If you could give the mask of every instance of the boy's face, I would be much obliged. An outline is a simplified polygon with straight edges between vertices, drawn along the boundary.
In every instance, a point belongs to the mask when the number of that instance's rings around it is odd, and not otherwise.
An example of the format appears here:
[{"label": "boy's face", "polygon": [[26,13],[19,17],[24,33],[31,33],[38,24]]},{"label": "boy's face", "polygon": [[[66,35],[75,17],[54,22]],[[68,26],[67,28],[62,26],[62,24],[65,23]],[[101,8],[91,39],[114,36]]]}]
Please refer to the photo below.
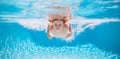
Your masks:
[{"label": "boy's face", "polygon": [[61,30],[63,26],[63,21],[57,20],[55,21],[54,21],[53,25],[56,30]]}]

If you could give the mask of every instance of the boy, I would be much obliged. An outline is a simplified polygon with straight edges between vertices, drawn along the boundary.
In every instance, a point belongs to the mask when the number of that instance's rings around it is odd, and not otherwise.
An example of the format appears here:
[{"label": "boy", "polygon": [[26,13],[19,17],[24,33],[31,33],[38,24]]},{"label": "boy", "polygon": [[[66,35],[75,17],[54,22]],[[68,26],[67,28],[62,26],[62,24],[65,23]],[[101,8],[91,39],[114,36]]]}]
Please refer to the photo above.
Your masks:
[{"label": "boy", "polygon": [[[52,35],[54,35],[55,37],[64,37],[67,38],[70,37],[72,35],[72,28],[71,25],[68,22],[69,19],[71,19],[71,13],[70,13],[70,10],[68,8],[65,8],[65,7],[57,7],[57,8],[61,8],[61,10],[63,10],[67,12],[66,15],[60,12],[59,12],[57,14],[51,14],[49,15],[49,24],[48,23],[47,34],[50,39],[52,38]],[[53,34],[51,35],[51,34]],[[64,13],[65,13],[65,12]],[[61,13],[61,14],[60,13]]]}]

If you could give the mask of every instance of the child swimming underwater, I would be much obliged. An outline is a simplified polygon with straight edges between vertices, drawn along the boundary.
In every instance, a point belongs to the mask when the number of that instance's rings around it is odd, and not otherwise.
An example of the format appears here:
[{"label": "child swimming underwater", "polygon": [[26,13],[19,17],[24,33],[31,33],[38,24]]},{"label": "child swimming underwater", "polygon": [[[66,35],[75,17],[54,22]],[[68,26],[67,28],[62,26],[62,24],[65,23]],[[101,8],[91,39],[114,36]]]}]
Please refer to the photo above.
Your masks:
[{"label": "child swimming underwater", "polygon": [[[63,37],[67,38],[71,36],[72,34],[72,28],[70,24],[68,22],[69,18],[70,20],[72,15],[71,13],[69,9],[70,8],[62,7],[56,7],[56,9],[61,10],[59,11],[58,12],[53,14],[49,14],[49,22],[47,30],[48,39],[49,37],[51,39],[53,34],[54,37],[59,37],[57,38],[61,37],[59,38],[65,38]],[[62,13],[61,11],[62,10]]]}]

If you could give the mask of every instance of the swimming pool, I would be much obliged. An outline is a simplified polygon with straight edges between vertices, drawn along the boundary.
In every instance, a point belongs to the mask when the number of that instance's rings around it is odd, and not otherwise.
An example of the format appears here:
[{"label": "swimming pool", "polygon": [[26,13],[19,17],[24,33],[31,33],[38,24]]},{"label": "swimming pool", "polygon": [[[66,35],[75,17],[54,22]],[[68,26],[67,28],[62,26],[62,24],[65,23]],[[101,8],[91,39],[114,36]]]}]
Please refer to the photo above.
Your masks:
[{"label": "swimming pool", "polygon": [[[120,17],[118,12],[120,8],[119,0],[108,0],[110,1],[104,0],[89,0],[91,1],[85,0],[74,0],[76,1],[70,0],[55,0],[57,1],[50,0],[46,1],[42,0],[34,0],[36,1],[30,0],[24,0],[19,1],[15,0],[1,0],[0,5],[0,59],[120,59]],[[70,21],[69,21],[72,26],[73,30],[73,34],[71,38],[67,39],[61,38],[54,38],[51,40],[49,40],[46,34],[46,29],[48,22],[47,18],[48,19],[46,14],[50,11],[54,11],[47,8],[50,6],[71,6],[71,9],[74,15]]]}]

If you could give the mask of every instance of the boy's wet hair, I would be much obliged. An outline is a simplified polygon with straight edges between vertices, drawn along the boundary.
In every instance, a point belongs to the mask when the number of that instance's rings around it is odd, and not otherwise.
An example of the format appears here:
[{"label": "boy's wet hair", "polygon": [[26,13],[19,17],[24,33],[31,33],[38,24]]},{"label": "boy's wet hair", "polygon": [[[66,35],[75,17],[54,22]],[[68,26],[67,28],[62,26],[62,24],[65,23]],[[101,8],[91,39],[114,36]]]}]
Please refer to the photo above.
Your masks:
[{"label": "boy's wet hair", "polygon": [[53,22],[59,19],[52,19],[54,20],[49,20],[49,22]]}]

